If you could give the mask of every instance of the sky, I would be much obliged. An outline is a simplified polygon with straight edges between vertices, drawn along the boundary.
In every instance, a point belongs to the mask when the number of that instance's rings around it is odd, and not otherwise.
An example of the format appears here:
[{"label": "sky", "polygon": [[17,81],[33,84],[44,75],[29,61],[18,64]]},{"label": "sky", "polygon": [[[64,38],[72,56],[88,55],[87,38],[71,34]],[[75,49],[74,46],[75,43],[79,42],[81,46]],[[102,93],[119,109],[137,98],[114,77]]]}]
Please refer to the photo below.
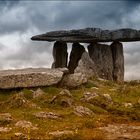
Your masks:
[{"label": "sky", "polygon": [[[11,0],[0,0],[0,69],[12,69],[34,67],[50,67],[53,61],[52,54],[53,43],[42,41],[32,41],[30,38],[35,35],[44,33],[49,31],[67,29],[78,29],[82,28],[91,27],[106,29],[133,28],[140,30],[140,1],[121,0],[117,1],[110,0],[79,1],[65,1],[67,0],[59,1],[50,1],[44,0],[40,1],[34,0],[19,0],[15,1]],[[123,43],[124,48],[125,68],[125,80],[129,80],[140,79],[140,42],[135,42],[131,43]],[[71,44],[69,44],[69,51],[71,48]]]}]

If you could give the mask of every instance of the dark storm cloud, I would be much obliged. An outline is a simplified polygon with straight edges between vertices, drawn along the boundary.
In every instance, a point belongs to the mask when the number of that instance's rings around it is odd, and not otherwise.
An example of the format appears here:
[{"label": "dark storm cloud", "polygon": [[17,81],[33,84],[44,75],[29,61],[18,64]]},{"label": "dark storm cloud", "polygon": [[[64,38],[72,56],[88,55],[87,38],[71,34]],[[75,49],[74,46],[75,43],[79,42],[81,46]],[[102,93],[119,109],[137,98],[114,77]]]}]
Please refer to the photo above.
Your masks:
[{"label": "dark storm cloud", "polygon": [[[19,68],[31,66],[35,67],[44,66],[50,66],[52,62],[52,58],[51,54],[52,48],[52,43],[42,42],[34,42],[30,40],[31,36],[42,33],[52,30],[71,29],[75,28],[96,27],[100,27],[105,29],[126,28],[130,27],[133,28],[140,29],[140,1],[78,1],[23,1],[7,1],[0,2],[0,18],[1,16],[0,25],[0,59],[2,60],[0,63],[0,68]],[[140,61],[137,57],[139,56],[140,48],[140,44],[128,44],[124,44],[125,57],[126,71],[126,75],[130,78],[129,74],[132,74],[132,72],[139,73],[133,69],[137,66],[140,69]],[[140,77],[140,75],[136,77]]]}]

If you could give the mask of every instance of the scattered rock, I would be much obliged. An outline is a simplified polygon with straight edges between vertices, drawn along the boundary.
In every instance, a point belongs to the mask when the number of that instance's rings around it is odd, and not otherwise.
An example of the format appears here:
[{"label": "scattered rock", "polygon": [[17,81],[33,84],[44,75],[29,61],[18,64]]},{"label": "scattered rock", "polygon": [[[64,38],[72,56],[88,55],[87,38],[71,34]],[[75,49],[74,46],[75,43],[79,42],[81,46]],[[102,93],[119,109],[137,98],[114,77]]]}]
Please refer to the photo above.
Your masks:
[{"label": "scattered rock", "polygon": [[74,102],[72,98],[71,99],[72,96],[69,90],[63,89],[65,90],[63,90],[58,94],[53,97],[50,102],[52,104],[58,104],[62,106],[63,107],[68,107],[72,106],[72,105]]},{"label": "scattered rock", "polygon": [[28,139],[28,136],[22,133],[15,133],[15,137],[19,139]]},{"label": "scattered rock", "polygon": [[12,130],[12,128],[6,127],[0,127],[0,133],[4,132],[8,132]]},{"label": "scattered rock", "polygon": [[73,97],[72,96],[72,95],[69,90],[65,89],[63,90],[58,94],[61,96]]},{"label": "scattered rock", "polygon": [[103,96],[108,103],[112,104],[113,102],[111,96],[108,94],[103,94]]},{"label": "scattered rock", "polygon": [[34,103],[28,100],[24,97],[24,93],[22,92],[19,93],[14,95],[6,101],[2,103],[4,104],[1,105],[5,106],[5,105],[9,107],[10,108],[14,108],[25,107],[32,108],[36,108],[40,109],[40,107],[39,107]]},{"label": "scattered rock", "polygon": [[89,79],[89,78],[94,76],[97,77],[97,74],[96,67],[93,61],[90,57],[88,53],[85,51],[82,55],[81,59],[79,60],[78,65],[74,71],[74,73],[81,73],[85,75],[86,75],[87,79]]},{"label": "scattered rock", "polygon": [[140,132],[140,126],[131,125],[125,124],[112,124],[114,125],[109,124],[108,126],[104,127],[100,127],[99,129],[103,131],[104,133],[105,131],[105,139],[108,140],[126,140],[124,139],[131,140],[140,140],[140,134],[139,136]]},{"label": "scattered rock", "polygon": [[38,128],[36,126],[32,126],[34,125],[30,122],[25,120],[20,120],[22,121],[18,121],[15,125],[17,127],[19,127],[25,129],[37,130]]},{"label": "scattered rock", "polygon": [[68,87],[69,88],[73,88],[81,85],[87,82],[87,80],[86,76],[81,73],[75,73],[73,74],[69,74],[64,76],[60,84],[60,86]]},{"label": "scattered rock", "polygon": [[0,116],[0,125],[8,124],[11,123],[13,119],[10,113],[1,113]]},{"label": "scattered rock", "polygon": [[128,108],[132,108],[133,107],[132,103],[124,103],[124,107]]},{"label": "scattered rock", "polygon": [[56,69],[38,68],[30,68],[30,69],[12,70],[1,70],[0,73],[0,88],[3,89],[17,88],[24,87],[30,87],[47,86],[54,85],[60,82],[63,76],[64,72],[62,70]]},{"label": "scattered rock", "polygon": [[94,93],[88,92],[84,92],[83,97],[82,96],[81,101],[88,102],[89,102],[94,99],[94,98],[99,96],[97,93],[93,92]]},{"label": "scattered rock", "polygon": [[92,92],[84,92],[83,97],[79,100],[90,103],[97,106],[105,107],[109,105],[112,105],[113,103],[113,101],[110,95],[108,94],[104,94]]},{"label": "scattered rock", "polygon": [[65,130],[61,131],[57,131],[49,132],[49,135],[57,138],[64,136],[73,136],[74,134],[74,132],[70,130]]},{"label": "scattered rock", "polygon": [[33,92],[33,98],[37,98],[45,94],[45,92],[39,88],[37,90]]},{"label": "scattered rock", "polygon": [[83,116],[89,116],[90,117],[94,115],[94,113],[88,108],[81,106],[76,106],[74,109],[74,113],[77,115],[82,117]]},{"label": "scattered rock", "polygon": [[92,90],[96,89],[94,90],[96,90],[100,89],[97,87],[91,87]]},{"label": "scattered rock", "polygon": [[44,119],[55,119],[53,120],[57,119],[61,119],[60,115],[58,115],[52,112],[39,112],[34,114],[37,118]]}]

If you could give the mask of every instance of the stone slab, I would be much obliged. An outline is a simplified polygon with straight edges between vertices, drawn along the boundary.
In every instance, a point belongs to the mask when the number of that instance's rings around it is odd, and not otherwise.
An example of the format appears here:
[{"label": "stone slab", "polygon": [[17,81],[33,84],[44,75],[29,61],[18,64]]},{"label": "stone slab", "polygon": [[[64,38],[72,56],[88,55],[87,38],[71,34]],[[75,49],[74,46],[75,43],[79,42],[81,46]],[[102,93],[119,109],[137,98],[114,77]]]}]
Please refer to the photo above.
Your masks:
[{"label": "stone slab", "polygon": [[44,34],[34,36],[31,38],[32,40],[45,41],[56,41],[71,42],[69,43],[74,42],[88,43],[97,42],[109,42],[116,41],[127,42],[136,41],[140,41],[140,30],[138,30],[127,28],[112,30],[103,30],[99,28],[83,28],[85,29],[70,30],[66,30],[54,31],[48,32]]},{"label": "stone slab", "polygon": [[11,70],[1,70],[0,73],[0,89],[4,89],[19,88],[30,87],[47,86],[54,85],[61,81],[62,78],[64,73],[68,71],[66,68],[51,69],[47,68],[26,68],[28,69]]}]

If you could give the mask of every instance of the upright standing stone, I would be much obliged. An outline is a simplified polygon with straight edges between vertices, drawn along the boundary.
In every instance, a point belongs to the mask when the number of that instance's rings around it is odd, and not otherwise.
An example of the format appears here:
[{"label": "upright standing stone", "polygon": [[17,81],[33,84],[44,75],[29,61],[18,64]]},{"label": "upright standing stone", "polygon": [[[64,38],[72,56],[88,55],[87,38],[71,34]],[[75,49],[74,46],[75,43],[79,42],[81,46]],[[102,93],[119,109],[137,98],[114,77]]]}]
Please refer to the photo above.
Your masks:
[{"label": "upright standing stone", "polygon": [[78,65],[74,71],[74,73],[81,73],[85,75],[86,75],[87,78],[96,77],[98,76],[95,63],[94,62],[90,57],[88,52],[85,51],[82,55],[81,59],[79,60]]},{"label": "upright standing stone", "polygon": [[113,56],[112,54],[113,58],[113,67],[114,65],[113,72],[113,77],[114,81],[122,82],[124,79],[124,58],[123,51],[123,47],[122,43],[121,43],[117,41],[115,43],[114,41],[111,45],[112,52]]},{"label": "upright standing stone", "polygon": [[67,61],[68,57],[67,48],[67,44],[65,42],[57,41],[54,43],[53,51],[53,55],[54,61],[52,65],[52,68],[60,68],[67,67]]},{"label": "upright standing stone", "polygon": [[104,79],[111,80],[113,80],[113,64],[112,51],[110,46],[105,44],[101,44],[95,43],[94,44],[90,44],[88,47],[89,54],[91,58],[94,62],[96,66],[97,70],[98,76]]},{"label": "upright standing stone", "polygon": [[70,73],[74,73],[75,68],[78,66],[78,63],[82,56],[83,52],[85,52],[85,50],[84,46],[83,46],[78,43],[73,43],[72,48],[71,54],[70,55],[70,59],[68,67]]}]

